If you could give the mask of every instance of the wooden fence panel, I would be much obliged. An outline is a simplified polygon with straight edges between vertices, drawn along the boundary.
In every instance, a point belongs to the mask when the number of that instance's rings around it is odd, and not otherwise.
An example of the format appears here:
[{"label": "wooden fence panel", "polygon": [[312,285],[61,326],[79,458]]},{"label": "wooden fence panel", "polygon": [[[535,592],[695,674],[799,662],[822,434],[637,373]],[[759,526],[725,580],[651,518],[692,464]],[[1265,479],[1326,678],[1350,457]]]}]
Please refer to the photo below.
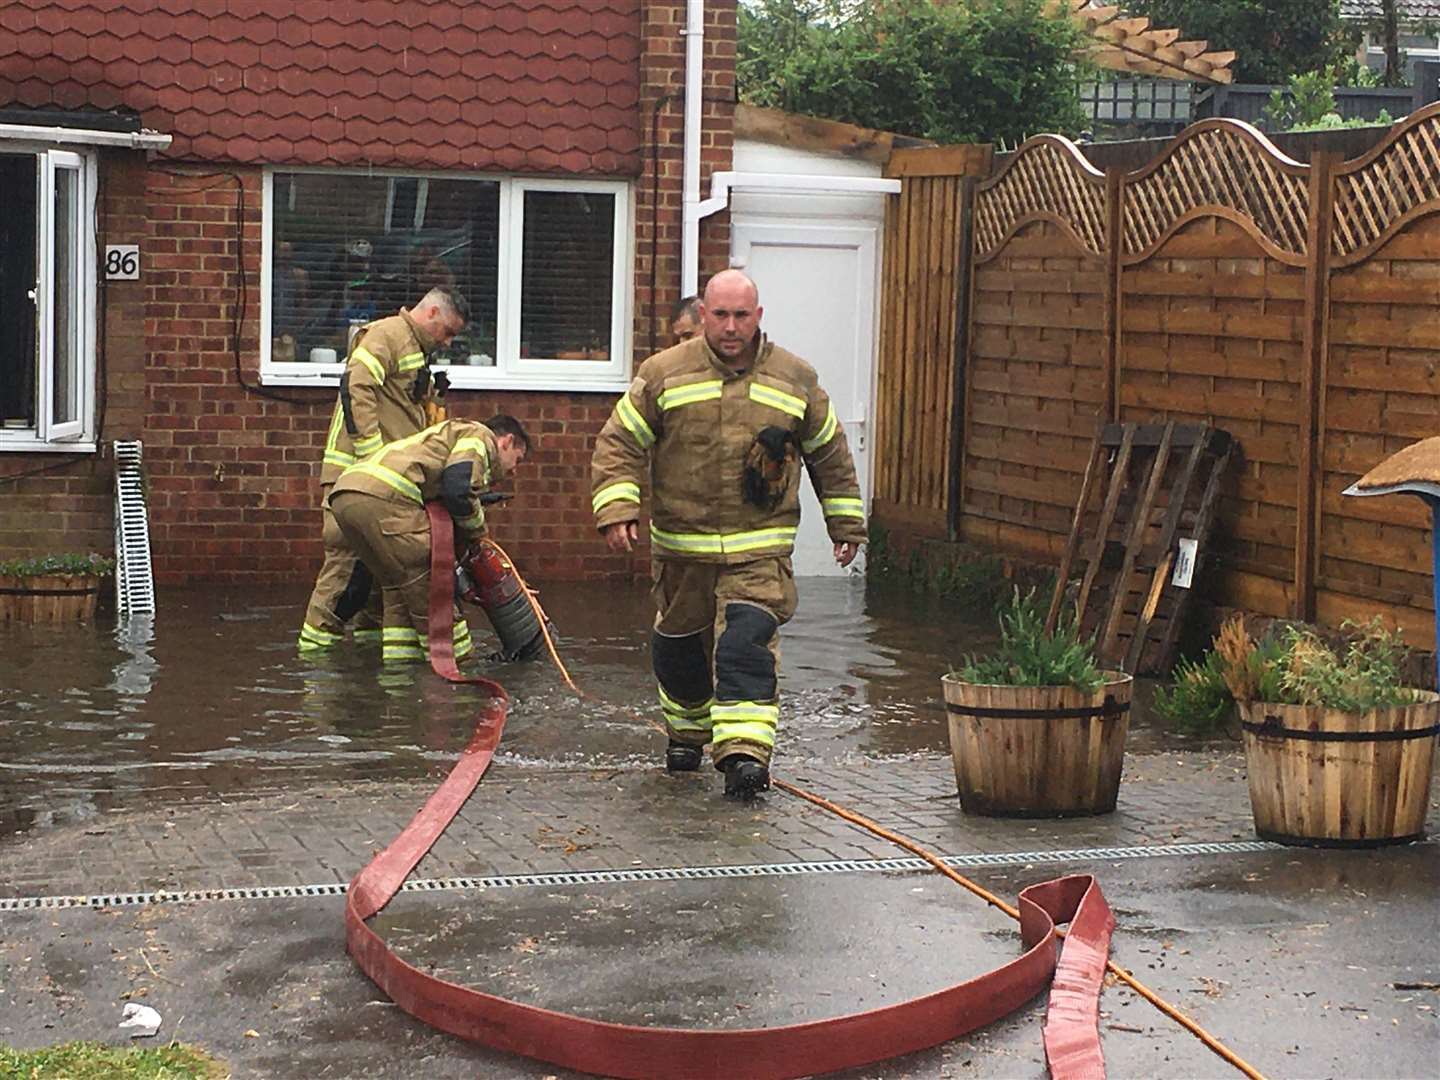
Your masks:
[{"label": "wooden fence panel", "polygon": [[1385,614],[1401,624],[1412,641],[1427,642],[1433,620],[1428,512],[1415,497],[1345,498],[1338,493],[1375,464],[1417,439],[1440,434],[1440,116],[1432,108],[1403,124],[1369,154],[1334,170],[1327,319],[1328,347],[1322,405],[1321,496],[1316,598],[1318,615],[1327,622]]},{"label": "wooden fence panel", "polygon": [[974,207],[971,317],[965,373],[965,453],[959,487],[959,532],[962,539],[1017,548],[1047,558],[1063,548],[1095,426],[1107,413],[1106,307],[1108,258],[1105,242],[1107,211],[1104,179],[1065,140],[1043,137],[1030,141],[999,175],[977,189]]},{"label": "wooden fence panel", "polygon": [[[954,391],[959,277],[963,264],[960,250],[965,178],[954,169],[988,170],[988,156],[967,153],[962,160],[950,152],[960,148],[908,151],[903,167],[891,172],[902,177],[902,192],[887,208],[877,398],[873,513],[882,525],[901,525],[919,534],[945,535],[950,484],[952,430],[957,422]],[[935,158],[926,169],[925,154]]]}]

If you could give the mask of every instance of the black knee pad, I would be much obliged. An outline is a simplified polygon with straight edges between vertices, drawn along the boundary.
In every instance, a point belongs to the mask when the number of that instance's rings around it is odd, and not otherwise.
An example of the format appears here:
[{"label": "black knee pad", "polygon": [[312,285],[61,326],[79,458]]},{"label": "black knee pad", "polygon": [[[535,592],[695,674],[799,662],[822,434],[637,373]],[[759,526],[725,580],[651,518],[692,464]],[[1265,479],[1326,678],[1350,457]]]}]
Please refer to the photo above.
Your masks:
[{"label": "black knee pad", "polygon": [[716,646],[716,698],[722,701],[771,701],[777,696],[777,682],[774,657],[768,647],[778,628],[778,622],[769,612],[749,604],[734,603],[726,605],[726,627]]},{"label": "black knee pad", "polygon": [[370,572],[363,562],[357,560],[345,588],[336,602],[334,610],[336,617],[343,623],[365,608],[372,587],[373,579]]},{"label": "black knee pad", "polygon": [[705,648],[703,632],[679,637],[669,637],[652,631],[652,662],[656,679],[672,699],[681,704],[692,705],[707,702],[712,695],[712,683],[709,660]]}]

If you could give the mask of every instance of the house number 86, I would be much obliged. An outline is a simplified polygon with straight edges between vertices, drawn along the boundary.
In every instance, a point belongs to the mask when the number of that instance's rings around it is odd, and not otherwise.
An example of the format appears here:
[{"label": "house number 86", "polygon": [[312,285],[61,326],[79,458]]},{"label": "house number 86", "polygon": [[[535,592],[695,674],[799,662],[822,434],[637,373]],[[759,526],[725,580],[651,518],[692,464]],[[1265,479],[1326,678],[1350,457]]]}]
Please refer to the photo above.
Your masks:
[{"label": "house number 86", "polygon": [[139,276],[139,245],[107,245],[105,251],[104,269],[106,280],[137,280]]}]

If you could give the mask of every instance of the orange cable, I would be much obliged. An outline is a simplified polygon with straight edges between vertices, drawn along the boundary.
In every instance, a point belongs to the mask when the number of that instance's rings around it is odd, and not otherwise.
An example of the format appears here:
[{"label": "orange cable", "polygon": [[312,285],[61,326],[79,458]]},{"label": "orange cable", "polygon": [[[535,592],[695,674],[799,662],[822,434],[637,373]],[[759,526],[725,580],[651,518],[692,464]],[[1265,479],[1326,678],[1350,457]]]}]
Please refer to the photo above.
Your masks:
[{"label": "orange cable", "polygon": [[[772,777],[773,785],[797,797],[810,802],[920,857],[945,876],[1017,921],[1020,917],[1019,910],[993,893],[957,872],[940,857],[922,845],[838,804],[781,779]],[[1265,1080],[1264,1075],[1232,1051],[1190,1017],[1166,1001],[1113,961],[1107,958],[1106,969],[1165,1014],[1201,1040],[1207,1047],[1251,1080]],[[590,699],[575,683],[559,656],[547,624],[547,618],[514,562],[500,545],[491,540],[492,544],[514,571],[536,616],[552,659],[569,687],[581,698]],[[665,728],[652,719],[627,710],[622,712],[665,735]],[[1052,933],[1062,939],[1067,932],[1057,926]]]}]

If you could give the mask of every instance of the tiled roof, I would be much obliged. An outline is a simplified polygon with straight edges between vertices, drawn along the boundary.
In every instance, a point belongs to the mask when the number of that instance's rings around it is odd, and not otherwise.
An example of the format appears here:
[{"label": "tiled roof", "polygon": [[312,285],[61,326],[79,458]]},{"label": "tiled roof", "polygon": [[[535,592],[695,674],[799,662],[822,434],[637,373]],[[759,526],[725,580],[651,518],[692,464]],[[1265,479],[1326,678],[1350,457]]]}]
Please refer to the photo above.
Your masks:
[{"label": "tiled roof", "polygon": [[627,175],[640,172],[639,62],[640,0],[6,0],[0,4],[0,105],[129,108],[139,111],[146,126],[174,135],[169,157],[240,163],[401,166]]},{"label": "tiled roof", "polygon": [[[1440,20],[1440,0],[1397,0],[1397,15],[1402,25],[1425,20]],[[1343,20],[1371,20],[1380,18],[1382,13],[1381,0],[1340,0],[1340,15]]]}]

